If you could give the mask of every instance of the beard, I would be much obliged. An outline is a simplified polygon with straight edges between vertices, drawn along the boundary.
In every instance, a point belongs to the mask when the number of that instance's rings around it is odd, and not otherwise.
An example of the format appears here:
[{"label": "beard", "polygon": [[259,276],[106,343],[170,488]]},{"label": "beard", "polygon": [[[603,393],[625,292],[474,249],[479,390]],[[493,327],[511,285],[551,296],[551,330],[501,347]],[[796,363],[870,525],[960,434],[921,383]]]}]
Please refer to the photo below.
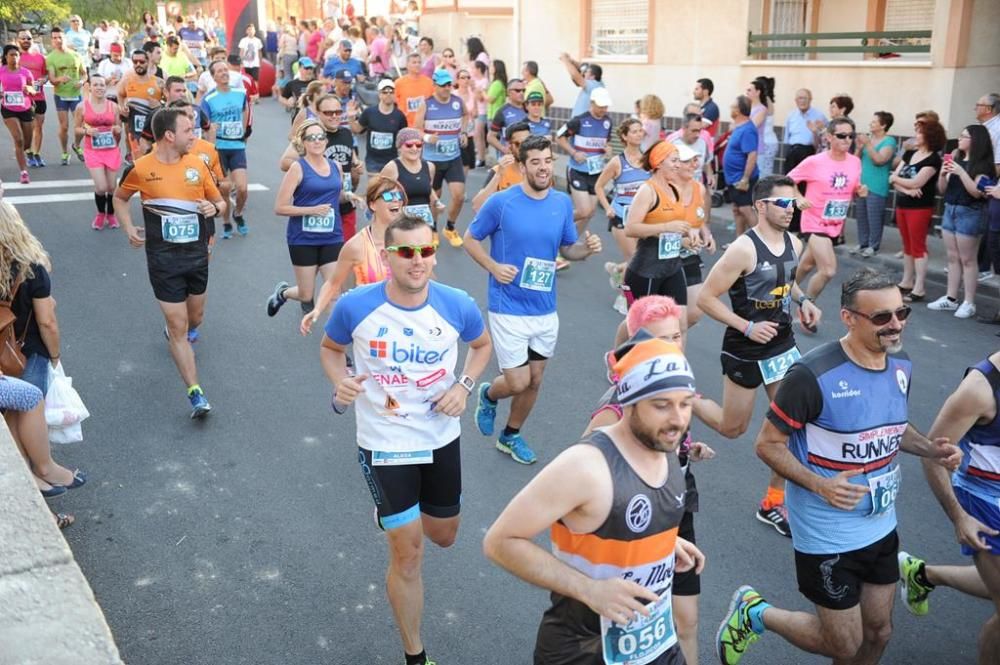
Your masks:
[{"label": "beard", "polygon": [[552,180],[551,173],[545,174],[532,174],[526,176],[525,181],[535,192],[543,192],[548,189],[551,185]]},{"label": "beard", "polygon": [[880,346],[886,353],[897,353],[901,351],[903,347],[902,339],[901,337],[896,341],[889,341],[884,338],[890,335],[901,335],[901,329],[897,329],[893,330],[887,330],[877,333]]},{"label": "beard", "polygon": [[[629,428],[637,440],[645,447],[653,451],[667,453],[676,450],[684,433],[682,428],[672,427],[658,430],[646,426],[640,417],[636,409],[632,409],[628,421]],[[660,438],[666,434],[672,442],[664,443]]]}]

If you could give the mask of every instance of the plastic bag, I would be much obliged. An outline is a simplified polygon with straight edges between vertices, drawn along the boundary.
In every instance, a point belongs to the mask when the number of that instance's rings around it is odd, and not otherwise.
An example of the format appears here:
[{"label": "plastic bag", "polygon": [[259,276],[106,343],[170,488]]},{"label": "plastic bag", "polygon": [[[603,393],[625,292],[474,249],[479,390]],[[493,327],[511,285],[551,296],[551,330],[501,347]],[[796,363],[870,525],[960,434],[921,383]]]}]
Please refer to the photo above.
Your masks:
[{"label": "plastic bag", "polygon": [[58,363],[55,368],[49,368],[49,387],[46,396],[46,406],[45,410],[46,422],[50,429],[50,441],[60,443],[74,442],[82,440],[80,425],[90,414],[76,390],[72,386],[72,379],[65,374],[62,364]]}]

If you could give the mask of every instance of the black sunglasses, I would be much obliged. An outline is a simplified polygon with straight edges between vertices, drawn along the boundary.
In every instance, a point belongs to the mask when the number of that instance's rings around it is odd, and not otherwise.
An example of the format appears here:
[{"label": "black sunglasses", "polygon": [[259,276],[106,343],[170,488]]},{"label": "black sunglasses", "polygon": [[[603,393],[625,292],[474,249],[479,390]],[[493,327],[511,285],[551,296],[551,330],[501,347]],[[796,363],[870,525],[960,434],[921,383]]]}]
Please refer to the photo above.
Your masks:
[{"label": "black sunglasses", "polygon": [[905,305],[894,311],[882,311],[871,314],[867,314],[862,312],[847,308],[847,311],[862,317],[868,320],[873,324],[877,326],[883,326],[889,323],[894,317],[901,322],[906,320],[912,311],[911,307]]},{"label": "black sunglasses", "polygon": [[839,132],[832,135],[837,138],[842,140],[847,139],[851,139],[855,138],[856,134],[852,132],[850,133],[839,133]]}]

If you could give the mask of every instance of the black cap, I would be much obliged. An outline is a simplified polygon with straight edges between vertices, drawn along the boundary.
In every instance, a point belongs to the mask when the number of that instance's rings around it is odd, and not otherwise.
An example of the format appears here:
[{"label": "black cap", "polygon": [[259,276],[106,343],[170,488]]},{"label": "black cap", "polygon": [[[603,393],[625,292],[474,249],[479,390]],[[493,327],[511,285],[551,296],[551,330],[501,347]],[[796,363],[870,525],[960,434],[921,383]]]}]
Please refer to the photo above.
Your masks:
[{"label": "black cap", "polygon": [[237,54],[231,54],[227,56],[227,63],[231,65],[241,65],[241,57]]}]

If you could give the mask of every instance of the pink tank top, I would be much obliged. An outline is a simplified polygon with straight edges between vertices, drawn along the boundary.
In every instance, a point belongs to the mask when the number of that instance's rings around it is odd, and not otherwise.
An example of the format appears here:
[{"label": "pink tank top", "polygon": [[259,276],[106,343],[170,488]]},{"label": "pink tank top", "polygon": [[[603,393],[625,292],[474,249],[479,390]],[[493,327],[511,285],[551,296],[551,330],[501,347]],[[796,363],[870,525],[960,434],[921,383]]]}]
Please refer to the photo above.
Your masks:
[{"label": "pink tank top", "polygon": [[[105,100],[105,111],[102,113],[97,113],[91,104],[89,99],[84,99],[83,121],[87,125],[101,131],[110,133],[115,123],[115,116],[111,101]],[[92,144],[93,138],[87,135],[85,144],[88,149],[94,149]]]}]

